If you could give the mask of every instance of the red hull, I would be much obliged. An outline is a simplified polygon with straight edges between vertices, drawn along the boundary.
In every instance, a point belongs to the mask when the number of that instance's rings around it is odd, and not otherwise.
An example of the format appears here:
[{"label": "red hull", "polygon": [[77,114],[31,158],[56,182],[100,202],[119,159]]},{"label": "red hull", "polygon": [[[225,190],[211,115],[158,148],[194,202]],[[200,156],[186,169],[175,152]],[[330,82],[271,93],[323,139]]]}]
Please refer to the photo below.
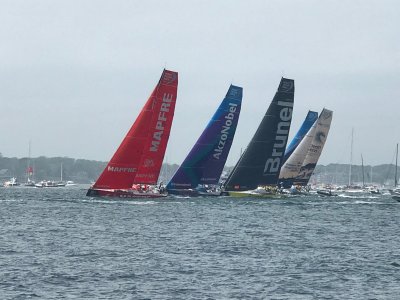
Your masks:
[{"label": "red hull", "polygon": [[150,192],[138,192],[137,190],[129,189],[102,189],[90,188],[87,193],[86,196],[97,197],[106,197],[127,198],[131,199],[134,198],[138,199],[149,198],[163,198],[167,196],[167,194],[156,193]]}]

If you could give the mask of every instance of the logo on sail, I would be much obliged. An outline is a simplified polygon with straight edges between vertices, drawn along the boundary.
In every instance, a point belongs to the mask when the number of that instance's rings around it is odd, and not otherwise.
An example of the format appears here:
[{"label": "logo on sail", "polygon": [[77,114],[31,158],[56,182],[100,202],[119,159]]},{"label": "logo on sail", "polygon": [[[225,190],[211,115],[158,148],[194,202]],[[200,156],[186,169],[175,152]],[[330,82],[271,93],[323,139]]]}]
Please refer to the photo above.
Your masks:
[{"label": "logo on sail", "polygon": [[283,81],[280,86],[279,91],[284,92],[292,92],[294,86],[294,82],[292,81]]},{"label": "logo on sail", "polygon": [[231,88],[229,91],[229,96],[233,98],[237,98],[239,95],[239,89]]},{"label": "logo on sail", "polygon": [[284,153],[287,139],[288,137],[292,115],[292,111],[293,103],[291,102],[278,101],[278,105],[282,107],[279,114],[280,120],[278,124],[276,133],[275,140],[272,151],[272,157],[268,158],[265,164],[263,175],[269,175],[274,174],[279,171],[281,163],[281,159]]},{"label": "logo on sail", "polygon": [[237,108],[237,104],[231,103],[229,103],[229,112],[225,117],[225,122],[223,126],[222,127],[220,139],[218,143],[217,148],[214,149],[214,152],[213,157],[218,160],[220,159],[220,156],[224,148],[229,135],[232,124],[232,120],[233,120],[235,115],[233,114],[235,113]]},{"label": "logo on sail", "polygon": [[177,73],[173,72],[164,72],[164,74],[162,80],[163,84],[167,84],[168,85],[174,83],[177,79]]},{"label": "logo on sail", "polygon": [[321,144],[325,142],[326,138],[326,134],[324,132],[320,131],[321,132],[317,132],[315,136],[315,140],[319,143]]},{"label": "logo on sail", "polygon": [[153,139],[151,143],[150,150],[150,151],[155,152],[157,152],[164,132],[164,125],[167,120],[167,115],[169,111],[171,103],[173,99],[173,95],[165,93],[162,100],[161,106],[153,135]]},{"label": "logo on sail", "polygon": [[321,117],[325,120],[331,117],[332,115],[332,111],[331,111],[324,109],[322,113],[322,116]]},{"label": "logo on sail", "polygon": [[118,167],[108,166],[107,169],[107,171],[112,172],[122,173],[124,172],[133,173],[137,171],[137,168],[125,167]]},{"label": "logo on sail", "polygon": [[151,159],[145,159],[143,165],[143,166],[148,168],[149,167],[153,167],[155,165],[153,160]]}]

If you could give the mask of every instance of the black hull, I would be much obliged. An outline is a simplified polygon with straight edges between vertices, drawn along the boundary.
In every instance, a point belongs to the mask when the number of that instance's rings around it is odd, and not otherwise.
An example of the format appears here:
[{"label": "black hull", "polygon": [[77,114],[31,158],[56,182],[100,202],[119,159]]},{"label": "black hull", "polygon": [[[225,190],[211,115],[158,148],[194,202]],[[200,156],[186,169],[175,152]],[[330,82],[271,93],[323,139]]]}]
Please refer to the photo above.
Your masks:
[{"label": "black hull", "polygon": [[317,194],[321,196],[329,196],[327,197],[334,196],[338,196],[337,194],[333,193],[330,191],[317,191]]}]

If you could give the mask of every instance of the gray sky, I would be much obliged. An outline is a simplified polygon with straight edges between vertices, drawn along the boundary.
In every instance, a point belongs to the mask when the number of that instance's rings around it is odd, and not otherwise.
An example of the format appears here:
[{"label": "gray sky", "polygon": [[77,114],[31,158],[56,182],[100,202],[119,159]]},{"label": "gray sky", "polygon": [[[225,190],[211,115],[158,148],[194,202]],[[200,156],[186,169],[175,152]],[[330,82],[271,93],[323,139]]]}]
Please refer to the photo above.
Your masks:
[{"label": "gray sky", "polygon": [[108,161],[127,132],[158,80],[164,67],[179,72],[178,98],[173,126],[167,150],[168,162],[180,164],[208,122],[231,83],[244,87],[243,103],[238,127],[227,165],[234,165],[242,148],[246,147],[275,93],[281,76],[294,79],[296,87],[291,136],[296,132],[309,109],[320,111],[325,107],[334,111],[331,129],[319,163],[349,163],[351,129],[354,128],[353,162],[359,165],[362,152],[365,164],[391,163],[396,143],[400,141],[400,1],[368,1],[287,1],[283,0],[267,1],[114,1],[54,0],[42,1],[0,0],[0,151],[4,156],[27,157],[29,139],[32,143],[32,156],[62,156]]}]

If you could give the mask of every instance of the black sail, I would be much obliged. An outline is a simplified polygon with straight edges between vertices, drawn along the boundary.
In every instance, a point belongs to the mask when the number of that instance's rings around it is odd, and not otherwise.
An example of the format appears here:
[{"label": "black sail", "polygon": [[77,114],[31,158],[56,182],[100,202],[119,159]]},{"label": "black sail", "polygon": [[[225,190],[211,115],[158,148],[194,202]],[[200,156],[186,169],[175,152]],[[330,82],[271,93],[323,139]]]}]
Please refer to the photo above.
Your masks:
[{"label": "black sail", "polygon": [[290,79],[282,78],[277,91],[255,134],[225,183],[225,190],[230,191],[241,191],[254,189],[259,186],[276,185],[283,162],[283,158],[287,143],[292,116],[294,97],[294,80]]}]

